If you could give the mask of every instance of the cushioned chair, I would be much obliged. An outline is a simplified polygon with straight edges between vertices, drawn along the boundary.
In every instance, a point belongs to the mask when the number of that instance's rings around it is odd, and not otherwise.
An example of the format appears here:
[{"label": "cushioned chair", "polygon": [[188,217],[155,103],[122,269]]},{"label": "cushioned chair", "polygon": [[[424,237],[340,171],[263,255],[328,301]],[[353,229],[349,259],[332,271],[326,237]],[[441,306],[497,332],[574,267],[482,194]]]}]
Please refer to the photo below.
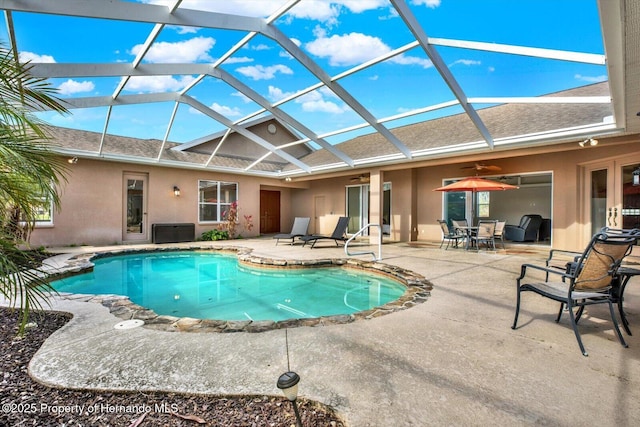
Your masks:
[{"label": "cushioned chair", "polygon": [[504,229],[506,225],[506,221],[497,221],[496,223],[494,235],[494,242],[498,240],[501,242],[503,250],[504,248],[505,250],[504,239]]},{"label": "cushioned chair", "polygon": [[504,229],[504,237],[506,240],[518,242],[532,241],[536,241],[538,237],[538,232],[542,223],[542,219],[541,215],[533,214],[522,215],[519,225],[513,225],[507,224]]},{"label": "cushioned chair", "polygon": [[[613,236],[603,232],[594,235],[584,252],[568,263],[565,270],[540,266],[531,264],[522,264],[521,273],[516,282],[517,290],[516,309],[512,329],[516,329],[521,302],[521,292],[529,291],[562,304],[555,322],[559,322],[565,306],[569,314],[570,322],[582,354],[587,356],[577,325],[581,313],[585,306],[596,304],[607,304],[616,335],[623,346],[628,347],[619,329],[613,307],[614,297],[612,292],[613,282],[622,261],[631,251],[631,247],[636,238],[628,235]],[[545,273],[547,279],[540,279],[540,274],[529,274],[532,270]]]},{"label": "cushioned chair", "polygon": [[473,232],[470,236],[470,242],[471,246],[475,246],[478,251],[481,244],[485,244],[488,251],[490,249],[495,250],[495,230],[497,221],[493,220],[480,220],[478,223],[477,230]]}]

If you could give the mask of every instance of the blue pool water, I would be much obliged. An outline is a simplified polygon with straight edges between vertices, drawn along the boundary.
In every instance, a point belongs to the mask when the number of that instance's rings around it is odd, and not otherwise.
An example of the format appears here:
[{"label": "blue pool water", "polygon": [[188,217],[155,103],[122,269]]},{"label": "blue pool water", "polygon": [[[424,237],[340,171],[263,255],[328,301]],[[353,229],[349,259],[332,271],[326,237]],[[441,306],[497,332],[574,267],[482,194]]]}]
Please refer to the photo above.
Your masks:
[{"label": "blue pool water", "polygon": [[399,298],[407,288],[393,280],[341,268],[259,269],[240,266],[236,256],[213,253],[176,251],[125,255],[101,258],[94,261],[95,265],[94,271],[51,282],[53,288],[60,292],[87,294],[114,294],[127,296],[135,303],[150,309],[161,315],[226,320],[282,320],[296,318],[307,318],[341,314],[348,314],[369,309]]}]

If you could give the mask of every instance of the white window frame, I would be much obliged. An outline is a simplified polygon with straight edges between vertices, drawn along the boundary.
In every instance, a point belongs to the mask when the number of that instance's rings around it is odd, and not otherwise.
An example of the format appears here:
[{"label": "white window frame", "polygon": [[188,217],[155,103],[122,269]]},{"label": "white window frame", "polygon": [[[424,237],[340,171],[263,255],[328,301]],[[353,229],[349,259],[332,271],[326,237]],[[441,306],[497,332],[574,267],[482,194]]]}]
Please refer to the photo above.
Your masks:
[{"label": "white window frame", "polygon": [[[46,213],[47,209],[45,208],[48,202],[48,219],[42,220],[35,218],[33,224],[35,228],[46,228],[53,227],[54,223],[54,206],[53,201],[49,200],[47,203],[47,196],[42,196],[41,198],[43,202],[42,205],[42,211]],[[26,225],[26,221],[19,221],[22,226]]]},{"label": "white window frame", "polygon": [[[234,201],[237,203],[239,196],[239,186],[237,182],[219,181],[217,180],[201,179],[198,182],[198,222],[205,224],[218,224],[226,221],[222,214],[229,208]],[[210,202],[202,201],[201,196],[202,183],[209,183],[212,187],[215,183],[217,187],[216,196],[216,202]],[[229,202],[221,202],[221,186],[234,185],[235,187],[235,199]],[[217,220],[209,220],[201,218],[201,207],[204,205],[211,205],[216,206],[216,214]]]}]

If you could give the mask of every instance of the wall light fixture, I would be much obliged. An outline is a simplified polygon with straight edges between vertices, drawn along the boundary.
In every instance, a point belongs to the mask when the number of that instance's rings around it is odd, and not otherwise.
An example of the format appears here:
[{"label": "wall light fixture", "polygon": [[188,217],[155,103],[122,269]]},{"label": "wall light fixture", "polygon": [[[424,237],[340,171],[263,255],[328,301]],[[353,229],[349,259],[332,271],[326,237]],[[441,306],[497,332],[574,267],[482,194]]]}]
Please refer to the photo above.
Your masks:
[{"label": "wall light fixture", "polygon": [[591,146],[595,146],[598,144],[598,140],[593,138],[588,138],[578,143],[580,147]]},{"label": "wall light fixture", "polygon": [[176,186],[174,186],[173,189],[174,195],[177,197],[181,196],[180,195],[180,189]]}]

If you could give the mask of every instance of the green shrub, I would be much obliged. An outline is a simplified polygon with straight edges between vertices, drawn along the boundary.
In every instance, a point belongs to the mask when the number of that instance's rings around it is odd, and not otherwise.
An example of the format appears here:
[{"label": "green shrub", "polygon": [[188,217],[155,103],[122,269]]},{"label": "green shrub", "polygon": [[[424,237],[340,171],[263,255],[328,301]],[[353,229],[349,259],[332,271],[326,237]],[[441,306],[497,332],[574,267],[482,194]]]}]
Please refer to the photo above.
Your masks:
[{"label": "green shrub", "polygon": [[224,230],[213,229],[202,233],[200,239],[206,241],[228,240],[229,239],[229,235],[228,231]]}]

